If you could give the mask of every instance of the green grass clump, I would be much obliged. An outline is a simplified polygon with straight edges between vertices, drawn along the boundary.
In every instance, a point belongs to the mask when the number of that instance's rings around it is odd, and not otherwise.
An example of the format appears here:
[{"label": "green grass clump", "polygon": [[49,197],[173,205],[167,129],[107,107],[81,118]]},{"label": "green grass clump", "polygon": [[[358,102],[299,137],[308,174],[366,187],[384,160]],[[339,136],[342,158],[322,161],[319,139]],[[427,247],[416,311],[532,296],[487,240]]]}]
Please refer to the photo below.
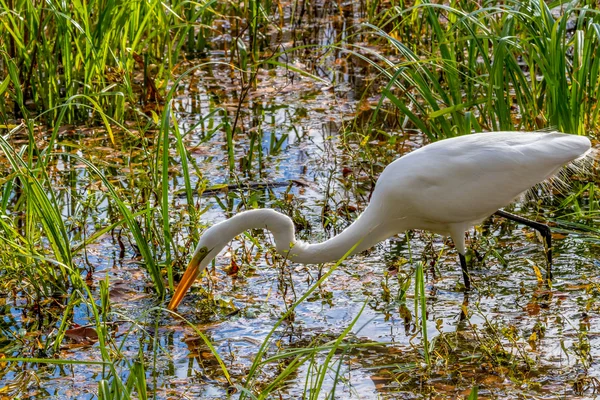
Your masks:
[{"label": "green grass clump", "polygon": [[[6,124],[13,118],[27,118],[43,114],[42,121],[51,125],[55,123],[61,107],[67,99],[80,95],[87,96],[95,101],[107,115],[121,122],[130,110],[143,109],[144,104],[161,100],[157,88],[163,90],[179,60],[182,50],[192,53],[205,51],[207,44],[206,36],[209,32],[207,27],[214,15],[211,7],[214,1],[200,2],[175,1],[167,3],[159,1],[81,1],[65,2],[51,1],[1,0],[0,13],[3,21],[0,25],[0,75],[5,77],[0,83],[0,95],[9,92],[12,102],[0,105],[0,123]],[[62,122],[75,122],[89,119],[93,115],[87,107],[71,107]],[[8,77],[10,69],[15,75],[11,85]],[[14,82],[20,82],[17,89]]]},{"label": "green grass clump", "polygon": [[[600,69],[600,13],[587,1],[576,1],[566,4],[529,0],[498,3],[490,2],[478,3],[453,1],[449,4],[436,4],[422,0],[409,7],[392,7],[373,17],[374,23],[366,24],[366,30],[388,41],[396,51],[394,57],[372,54],[365,57],[383,73],[387,82],[382,94],[401,112],[400,121],[403,127],[417,128],[433,140],[479,131],[516,130],[536,130],[550,126],[564,132],[583,134],[597,130],[600,119],[596,100],[600,94],[598,78]],[[558,6],[561,12],[552,12]]]}]

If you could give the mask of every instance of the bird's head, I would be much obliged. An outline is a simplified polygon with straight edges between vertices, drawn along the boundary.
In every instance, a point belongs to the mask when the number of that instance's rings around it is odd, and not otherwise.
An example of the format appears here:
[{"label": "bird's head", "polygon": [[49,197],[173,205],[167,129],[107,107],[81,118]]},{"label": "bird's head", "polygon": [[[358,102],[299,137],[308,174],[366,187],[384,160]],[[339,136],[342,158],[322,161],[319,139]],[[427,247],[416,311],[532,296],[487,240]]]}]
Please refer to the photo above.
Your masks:
[{"label": "bird's head", "polygon": [[225,246],[227,242],[222,240],[221,232],[218,232],[219,228],[217,224],[207,230],[201,237],[184,274],[169,304],[168,309],[175,310],[195,280],[204,270],[207,266],[219,253]]}]

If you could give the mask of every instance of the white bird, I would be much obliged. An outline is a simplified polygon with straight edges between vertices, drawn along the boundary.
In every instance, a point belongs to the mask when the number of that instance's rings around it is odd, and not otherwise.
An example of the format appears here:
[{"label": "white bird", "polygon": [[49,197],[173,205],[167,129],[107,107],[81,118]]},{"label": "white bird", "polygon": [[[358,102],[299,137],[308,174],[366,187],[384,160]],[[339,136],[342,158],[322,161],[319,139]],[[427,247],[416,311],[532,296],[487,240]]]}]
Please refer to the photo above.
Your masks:
[{"label": "white bird", "polygon": [[[196,278],[234,237],[249,229],[268,229],[274,237],[277,252],[296,263],[315,264],[338,260],[358,243],[352,254],[359,253],[392,236],[410,229],[421,229],[451,237],[459,254],[466,289],[471,287],[465,259],[465,232],[498,211],[533,186],[553,176],[565,165],[584,156],[590,151],[591,143],[587,137],[558,133],[493,132],[461,136],[432,143],[401,157],[386,167],[379,178],[369,204],[362,214],[346,229],[337,236],[316,245],[296,240],[293,222],[290,218],[272,209],[261,209],[242,212],[225,221],[215,224],[204,232],[182,279],[169,305],[169,309],[175,309]],[[533,227],[545,234],[549,249],[550,229],[545,225],[500,211],[501,215]]]}]

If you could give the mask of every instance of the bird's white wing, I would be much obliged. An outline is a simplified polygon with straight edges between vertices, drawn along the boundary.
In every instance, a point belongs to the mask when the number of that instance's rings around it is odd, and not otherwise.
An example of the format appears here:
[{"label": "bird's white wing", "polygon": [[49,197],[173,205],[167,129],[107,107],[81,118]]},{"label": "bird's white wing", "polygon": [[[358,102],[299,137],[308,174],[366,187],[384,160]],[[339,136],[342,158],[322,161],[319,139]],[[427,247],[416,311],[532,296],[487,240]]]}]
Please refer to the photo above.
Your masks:
[{"label": "bird's white wing", "polygon": [[394,205],[382,207],[413,219],[425,222],[423,228],[435,230],[435,226],[427,225],[428,220],[442,227],[437,231],[444,230],[443,225],[459,222],[468,223],[477,223],[511,202],[520,194],[556,173],[562,166],[583,153],[590,147],[587,138],[561,134],[496,132],[492,133],[463,136],[438,142],[406,155],[388,166],[377,183],[378,201],[383,204],[388,199],[395,201]]}]

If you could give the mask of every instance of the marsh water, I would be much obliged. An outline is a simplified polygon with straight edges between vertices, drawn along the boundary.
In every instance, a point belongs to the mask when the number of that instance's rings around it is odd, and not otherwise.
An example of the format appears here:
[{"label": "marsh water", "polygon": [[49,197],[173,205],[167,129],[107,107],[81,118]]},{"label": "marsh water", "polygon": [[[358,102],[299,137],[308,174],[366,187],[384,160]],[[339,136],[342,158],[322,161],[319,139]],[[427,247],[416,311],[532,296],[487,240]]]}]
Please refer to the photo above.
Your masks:
[{"label": "marsh water", "polygon": [[[467,395],[477,386],[480,398],[594,398],[598,387],[600,346],[598,238],[571,225],[578,220],[555,212],[562,196],[546,190],[534,201],[516,203],[511,209],[518,214],[555,223],[553,281],[550,288],[540,278],[546,267],[543,245],[531,230],[496,217],[469,233],[470,244],[483,259],[472,256],[474,289],[468,294],[463,290],[457,256],[449,239],[418,231],[397,235],[367,252],[347,259],[276,331],[266,353],[270,357],[293,349],[325,347],[287,378],[276,394],[281,398],[306,398],[319,366],[324,364],[329,350],[324,346],[344,334],[345,347],[336,352],[327,367],[321,399],[334,389],[337,399],[456,398]],[[181,83],[172,109],[197,168],[192,176],[217,189],[195,197],[195,207],[206,210],[201,219],[207,227],[249,207],[273,207],[295,216],[299,237],[312,242],[324,240],[344,229],[365,208],[377,176],[388,162],[427,143],[417,130],[393,130],[394,141],[374,137],[362,142],[347,134],[363,103],[378,101],[378,93],[361,96],[372,72],[340,50],[328,53],[321,73],[323,83],[278,66],[258,71],[257,86],[241,101],[240,85],[227,64],[228,54],[216,43],[210,58],[212,64],[199,68]],[[258,232],[235,238],[184,300],[178,311],[189,323],[163,310],[166,304],[157,300],[139,254],[124,229],[120,226],[87,244],[76,261],[96,297],[102,279],[110,281],[111,333],[123,361],[117,366],[125,379],[142,351],[149,392],[161,398],[235,399],[258,350],[277,321],[333,264],[303,266],[275,258],[270,234]],[[96,398],[104,368],[90,364],[62,365],[0,362],[0,398]],[[115,211],[98,193],[104,189],[83,165],[58,156],[51,175],[75,244],[113,220]],[[0,352],[6,357],[46,357],[35,344],[50,336],[62,317],[65,299],[56,299],[36,307],[21,293],[0,294]],[[118,136],[123,150],[115,150],[102,128],[67,127],[59,139],[59,148],[86,157],[122,185],[133,189],[147,180],[145,152],[138,138]],[[94,322],[89,306],[75,305],[71,327],[55,358],[98,362],[101,357],[93,330]],[[183,227],[187,217],[180,170],[176,161],[171,165],[172,226]],[[236,165],[230,172],[227,139],[223,130],[212,131],[221,122],[217,108],[239,114],[241,130],[234,136]],[[333,42],[351,21],[341,16],[315,22],[312,40],[322,46]],[[427,316],[422,321],[414,296],[416,264],[424,263]],[[264,365],[255,387],[267,387],[285,368],[291,356]],[[229,370],[234,387],[227,382],[217,361],[196,331],[208,338]],[[193,245],[182,227],[175,239],[182,249]],[[426,326],[430,364],[425,364],[422,322]],[[300,67],[300,55],[285,61]],[[245,189],[246,183],[263,183],[261,188]],[[207,61],[199,59],[188,61],[189,68]]]}]

